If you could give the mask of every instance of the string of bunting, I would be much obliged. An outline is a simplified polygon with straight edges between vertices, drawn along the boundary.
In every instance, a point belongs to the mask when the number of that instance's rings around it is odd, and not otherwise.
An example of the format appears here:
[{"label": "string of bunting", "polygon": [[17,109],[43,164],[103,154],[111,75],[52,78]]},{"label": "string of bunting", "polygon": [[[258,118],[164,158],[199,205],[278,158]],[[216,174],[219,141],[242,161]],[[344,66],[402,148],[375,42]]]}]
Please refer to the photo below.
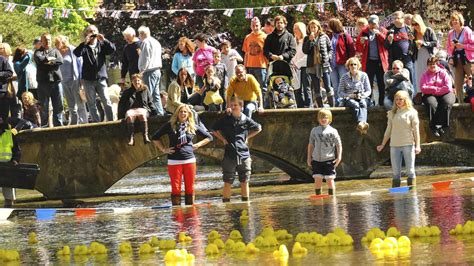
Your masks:
[{"label": "string of bunting", "polygon": [[[257,10],[261,10],[260,15],[268,15],[271,9],[276,9],[287,14],[290,8],[294,9],[299,12],[304,12],[307,6],[315,5],[319,13],[325,13],[325,4],[334,4],[336,8],[339,12],[344,10],[342,0],[330,0],[328,1],[313,3],[299,4],[276,6],[231,8],[218,8],[210,9],[206,8],[200,9],[180,9],[158,10],[107,10],[104,8],[80,8],[76,9],[66,8],[40,7],[40,6],[17,4],[9,2],[0,2],[0,3],[5,5],[4,12],[12,12],[19,7],[24,8],[24,14],[31,16],[39,9],[44,9],[44,19],[53,19],[55,10],[62,12],[60,18],[68,18],[71,12],[79,12],[90,11],[101,14],[104,17],[109,17],[115,19],[119,19],[123,13],[129,13],[131,19],[138,19],[142,13],[143,14],[155,15],[164,12],[171,14],[177,12],[186,12],[190,13],[202,11],[223,11],[223,15],[230,17],[233,15],[235,10],[245,10],[245,18],[250,19],[257,15],[255,11]],[[356,1],[360,8],[360,0],[356,0]]]}]

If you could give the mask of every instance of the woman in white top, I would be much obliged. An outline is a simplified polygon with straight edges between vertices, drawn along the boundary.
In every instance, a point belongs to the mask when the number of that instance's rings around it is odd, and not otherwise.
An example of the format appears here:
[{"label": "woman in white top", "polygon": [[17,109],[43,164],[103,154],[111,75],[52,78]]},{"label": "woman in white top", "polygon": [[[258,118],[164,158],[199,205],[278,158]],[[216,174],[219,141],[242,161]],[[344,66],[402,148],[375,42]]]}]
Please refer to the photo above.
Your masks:
[{"label": "woman in white top", "polygon": [[291,65],[294,71],[293,70],[294,79],[295,81],[293,85],[295,90],[295,95],[297,103],[297,108],[308,108],[312,106],[311,91],[309,76],[306,71],[307,63],[307,55],[303,51],[303,42],[306,35],[306,26],[303,22],[298,22],[293,25],[293,30],[296,41],[296,52],[295,56],[291,59]]},{"label": "woman in white top", "polygon": [[402,155],[405,162],[408,177],[407,182],[408,186],[412,186],[415,185],[415,155],[421,153],[420,143],[419,122],[418,113],[413,107],[409,94],[405,91],[398,91],[395,95],[394,99],[395,103],[392,109],[386,113],[388,118],[387,126],[382,143],[377,147],[377,151],[381,152],[390,138],[390,150],[392,170],[393,172],[392,187],[399,187],[401,182]]}]

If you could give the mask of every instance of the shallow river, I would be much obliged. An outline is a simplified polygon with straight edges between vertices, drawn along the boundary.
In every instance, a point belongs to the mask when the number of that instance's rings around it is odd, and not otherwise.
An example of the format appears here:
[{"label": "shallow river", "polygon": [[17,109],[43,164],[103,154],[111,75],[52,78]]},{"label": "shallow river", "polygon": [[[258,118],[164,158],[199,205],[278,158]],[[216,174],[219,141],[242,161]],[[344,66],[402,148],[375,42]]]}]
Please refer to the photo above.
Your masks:
[{"label": "shallow river", "polygon": [[[252,188],[251,203],[243,204],[236,195],[230,204],[222,204],[216,195],[199,197],[197,206],[186,208],[168,208],[169,199],[146,199],[138,196],[133,199],[88,203],[89,210],[83,212],[72,209],[38,210],[31,209],[15,210],[7,221],[0,223],[0,249],[17,249],[21,253],[21,265],[40,264],[133,264],[163,264],[164,251],[157,249],[156,253],[148,256],[138,256],[137,251],[139,246],[155,235],[160,239],[171,238],[176,239],[179,232],[187,232],[194,240],[185,247],[196,257],[195,265],[280,265],[280,261],[274,260],[271,251],[263,251],[253,256],[224,253],[217,257],[207,258],[204,252],[210,230],[217,230],[225,242],[231,230],[236,229],[241,231],[245,243],[252,241],[267,225],[276,229],[285,229],[295,237],[298,233],[316,231],[322,234],[327,234],[336,227],[342,227],[355,241],[353,247],[318,247],[307,245],[309,255],[299,259],[290,256],[289,265],[324,265],[328,264],[349,265],[364,265],[385,261],[376,259],[360,241],[370,228],[379,227],[385,231],[393,225],[407,236],[410,226],[438,225],[442,231],[441,237],[412,239],[411,258],[397,259],[389,263],[416,264],[474,264],[474,235],[459,237],[449,235],[448,231],[458,224],[474,219],[474,187],[471,173],[454,175],[448,178],[454,180],[450,190],[436,191],[432,189],[431,182],[446,180],[446,176],[419,177],[417,189],[402,194],[390,194],[386,188],[391,181],[387,179],[338,182],[338,197],[327,199],[310,199],[312,184],[300,185],[270,186]],[[166,175],[142,168],[122,180],[110,189],[108,193],[153,193],[170,191]],[[56,251],[64,245],[75,246],[79,244],[90,244],[94,240],[106,245],[109,251],[107,256],[71,256],[65,259],[56,257]],[[196,190],[216,189],[222,186],[214,170],[207,169],[205,174],[199,174]],[[130,241],[134,249],[134,256],[123,256],[118,253],[119,243],[126,240]],[[27,244],[28,234],[33,231],[37,233],[39,243],[32,245]],[[241,224],[240,217],[242,210],[248,210],[249,220],[248,224]],[[273,176],[256,178],[254,182],[264,182],[270,179],[285,179]],[[286,242],[291,254],[293,242]]]}]

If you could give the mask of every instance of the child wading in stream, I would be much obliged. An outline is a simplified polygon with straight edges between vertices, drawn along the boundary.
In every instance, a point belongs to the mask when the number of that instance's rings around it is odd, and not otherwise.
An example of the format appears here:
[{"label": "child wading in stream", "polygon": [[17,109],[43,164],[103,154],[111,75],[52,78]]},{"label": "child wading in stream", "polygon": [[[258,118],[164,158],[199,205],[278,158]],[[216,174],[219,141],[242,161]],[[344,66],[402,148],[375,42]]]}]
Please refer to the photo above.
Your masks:
[{"label": "child wading in stream", "polygon": [[340,137],[337,130],[333,128],[330,124],[332,121],[332,114],[330,110],[326,109],[323,109],[318,112],[317,118],[320,125],[313,128],[310,134],[309,142],[307,152],[307,165],[312,168],[312,176],[315,181],[315,194],[320,196],[323,179],[324,177],[328,185],[328,195],[335,195],[335,189],[336,167],[340,164],[342,156],[342,146]]}]

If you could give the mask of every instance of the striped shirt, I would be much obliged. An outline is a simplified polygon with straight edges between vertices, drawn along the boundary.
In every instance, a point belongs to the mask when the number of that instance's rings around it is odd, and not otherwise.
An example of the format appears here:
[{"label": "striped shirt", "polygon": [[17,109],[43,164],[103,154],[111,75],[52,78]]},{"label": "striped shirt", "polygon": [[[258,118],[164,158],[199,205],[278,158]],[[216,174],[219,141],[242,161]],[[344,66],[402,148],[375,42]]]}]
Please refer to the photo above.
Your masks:
[{"label": "striped shirt", "polygon": [[339,96],[343,98],[349,97],[349,95],[359,92],[362,98],[368,98],[371,94],[371,89],[368,77],[366,73],[362,71],[358,71],[357,77],[352,77],[350,72],[345,73],[340,79],[339,88]]}]

